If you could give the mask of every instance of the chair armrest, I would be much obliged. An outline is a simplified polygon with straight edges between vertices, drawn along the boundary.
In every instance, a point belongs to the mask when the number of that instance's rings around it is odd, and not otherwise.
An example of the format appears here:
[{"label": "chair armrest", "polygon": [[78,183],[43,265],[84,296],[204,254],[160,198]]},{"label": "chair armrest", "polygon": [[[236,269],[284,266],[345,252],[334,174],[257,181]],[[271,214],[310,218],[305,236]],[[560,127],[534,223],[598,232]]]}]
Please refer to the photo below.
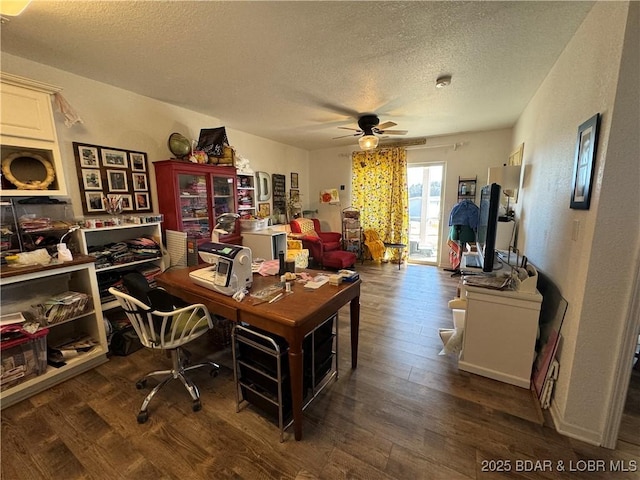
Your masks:
[{"label": "chair armrest", "polygon": [[322,243],[322,239],[318,237],[306,235],[304,235],[300,238],[302,241],[304,246],[305,241],[314,244],[320,244]]},{"label": "chair armrest", "polygon": [[340,242],[342,238],[342,234],[337,232],[318,232],[318,234],[320,238],[323,242]]}]

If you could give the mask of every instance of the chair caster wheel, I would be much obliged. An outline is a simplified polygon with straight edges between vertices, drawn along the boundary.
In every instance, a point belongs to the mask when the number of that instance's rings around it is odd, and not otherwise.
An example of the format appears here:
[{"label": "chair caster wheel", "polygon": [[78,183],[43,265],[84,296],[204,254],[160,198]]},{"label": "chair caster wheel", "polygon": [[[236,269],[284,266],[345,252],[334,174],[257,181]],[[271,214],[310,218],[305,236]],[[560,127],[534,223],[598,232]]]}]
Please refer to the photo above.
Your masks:
[{"label": "chair caster wheel", "polygon": [[219,374],[219,370],[217,369],[212,369],[210,372],[210,376],[214,378],[218,376]]},{"label": "chair caster wheel", "polygon": [[137,416],[137,422],[140,424],[145,424],[148,419],[148,411],[140,411]]},{"label": "chair caster wheel", "polygon": [[201,410],[202,408],[201,402],[199,399],[193,401],[192,408],[193,412],[196,412]]},{"label": "chair caster wheel", "polygon": [[144,380],[138,380],[140,381],[136,382],[136,388],[139,390],[143,389],[146,387],[147,383],[146,379],[142,379]]}]

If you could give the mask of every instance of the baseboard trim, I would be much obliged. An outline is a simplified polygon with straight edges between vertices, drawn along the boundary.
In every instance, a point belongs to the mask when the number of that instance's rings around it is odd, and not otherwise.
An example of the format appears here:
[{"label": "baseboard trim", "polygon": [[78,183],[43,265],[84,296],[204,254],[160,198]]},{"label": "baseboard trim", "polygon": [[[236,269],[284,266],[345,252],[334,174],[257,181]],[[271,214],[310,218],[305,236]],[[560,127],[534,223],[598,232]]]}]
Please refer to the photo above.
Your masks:
[{"label": "baseboard trim", "polygon": [[549,409],[555,430],[559,433],[565,436],[576,439],[595,446],[602,446],[603,433],[590,430],[565,422],[562,417],[555,404],[553,401]]}]

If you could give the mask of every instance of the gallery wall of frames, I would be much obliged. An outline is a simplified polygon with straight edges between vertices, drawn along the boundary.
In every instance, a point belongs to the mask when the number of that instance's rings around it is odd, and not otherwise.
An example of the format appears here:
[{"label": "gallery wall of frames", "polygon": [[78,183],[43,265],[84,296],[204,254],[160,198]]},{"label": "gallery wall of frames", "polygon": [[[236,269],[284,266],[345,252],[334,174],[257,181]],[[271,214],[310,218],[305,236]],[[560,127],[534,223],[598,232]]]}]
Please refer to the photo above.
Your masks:
[{"label": "gallery wall of frames", "polygon": [[109,147],[77,143],[73,142],[74,151],[84,214],[96,214],[113,213],[110,207],[117,204],[122,212],[148,212],[152,210],[152,200],[150,189],[147,153]]}]

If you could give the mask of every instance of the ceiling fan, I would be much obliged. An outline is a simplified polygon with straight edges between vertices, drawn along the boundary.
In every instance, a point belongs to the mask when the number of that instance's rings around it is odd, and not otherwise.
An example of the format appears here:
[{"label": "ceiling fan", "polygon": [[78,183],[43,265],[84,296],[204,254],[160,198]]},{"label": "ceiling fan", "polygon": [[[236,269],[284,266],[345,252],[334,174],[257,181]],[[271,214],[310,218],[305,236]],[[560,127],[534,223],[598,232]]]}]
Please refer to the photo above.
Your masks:
[{"label": "ceiling fan", "polygon": [[377,115],[370,114],[361,116],[358,120],[359,129],[347,127],[337,127],[343,129],[352,130],[357,133],[335,137],[333,138],[336,139],[352,136],[361,136],[358,143],[363,150],[369,150],[377,147],[379,138],[375,135],[404,135],[408,133],[406,130],[386,130],[389,128],[396,126],[396,123],[388,121],[381,124]]}]

